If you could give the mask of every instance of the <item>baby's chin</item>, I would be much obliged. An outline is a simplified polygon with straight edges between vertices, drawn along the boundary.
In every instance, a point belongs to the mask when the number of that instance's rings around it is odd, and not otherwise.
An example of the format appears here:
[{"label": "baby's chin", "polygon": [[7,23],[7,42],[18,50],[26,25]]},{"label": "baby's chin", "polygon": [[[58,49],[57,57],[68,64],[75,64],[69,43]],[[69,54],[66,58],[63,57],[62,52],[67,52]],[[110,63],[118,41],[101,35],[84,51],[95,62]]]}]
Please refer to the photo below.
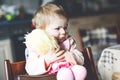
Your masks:
[{"label": "baby's chin", "polygon": [[59,40],[61,43],[65,41],[69,36],[67,35],[63,37]]}]

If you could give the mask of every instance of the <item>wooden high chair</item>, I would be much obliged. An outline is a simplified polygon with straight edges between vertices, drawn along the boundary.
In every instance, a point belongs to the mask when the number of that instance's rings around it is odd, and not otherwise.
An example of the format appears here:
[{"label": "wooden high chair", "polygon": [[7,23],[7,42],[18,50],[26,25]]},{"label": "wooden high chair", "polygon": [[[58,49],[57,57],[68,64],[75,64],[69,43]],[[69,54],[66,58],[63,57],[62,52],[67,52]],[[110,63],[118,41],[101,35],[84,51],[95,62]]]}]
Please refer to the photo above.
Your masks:
[{"label": "wooden high chair", "polygon": [[85,48],[83,50],[83,55],[85,60],[84,65],[86,67],[87,71],[87,76],[85,80],[99,80],[98,72],[94,62],[94,60],[91,48],[89,47]]},{"label": "wooden high chair", "polygon": [[[26,62],[25,61],[15,62],[11,63],[9,60],[5,60],[4,63],[5,70],[6,80],[56,80],[56,74],[46,75],[41,75],[33,76],[27,75],[26,71],[25,70],[25,64]],[[92,54],[91,49],[90,47],[86,47],[88,48],[84,48],[83,51],[83,55],[85,58],[85,62],[84,66],[85,66],[88,72],[86,79],[87,80],[98,80],[97,72],[94,62]]]},{"label": "wooden high chair", "polygon": [[46,75],[37,75],[33,76],[27,75],[26,71],[25,70],[25,63],[27,62],[23,61],[15,62],[11,63],[9,60],[5,60],[4,63],[5,72],[6,80],[56,80],[56,74]]}]

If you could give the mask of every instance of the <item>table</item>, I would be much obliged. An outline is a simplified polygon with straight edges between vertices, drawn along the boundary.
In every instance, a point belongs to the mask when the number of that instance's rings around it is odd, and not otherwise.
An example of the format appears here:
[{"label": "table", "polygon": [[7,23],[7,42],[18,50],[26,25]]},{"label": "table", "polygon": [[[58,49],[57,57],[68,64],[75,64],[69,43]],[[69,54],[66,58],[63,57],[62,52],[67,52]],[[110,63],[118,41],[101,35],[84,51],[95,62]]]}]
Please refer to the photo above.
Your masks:
[{"label": "table", "polygon": [[112,80],[112,76],[113,72],[120,72],[120,45],[116,45],[114,46],[113,46],[106,48],[103,50],[99,60],[98,61],[98,65],[97,68],[98,66],[98,71],[100,75],[102,80]]}]

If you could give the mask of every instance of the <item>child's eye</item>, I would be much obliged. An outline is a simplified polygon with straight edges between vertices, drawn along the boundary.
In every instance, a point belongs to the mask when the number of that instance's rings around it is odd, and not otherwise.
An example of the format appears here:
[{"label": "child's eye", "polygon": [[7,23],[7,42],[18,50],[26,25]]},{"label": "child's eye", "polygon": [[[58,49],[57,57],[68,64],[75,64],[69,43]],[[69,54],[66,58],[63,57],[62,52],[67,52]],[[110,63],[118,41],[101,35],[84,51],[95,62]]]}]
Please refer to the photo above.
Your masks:
[{"label": "child's eye", "polygon": [[60,30],[60,28],[55,28],[55,30]]},{"label": "child's eye", "polygon": [[67,30],[67,27],[64,27],[64,30]]}]

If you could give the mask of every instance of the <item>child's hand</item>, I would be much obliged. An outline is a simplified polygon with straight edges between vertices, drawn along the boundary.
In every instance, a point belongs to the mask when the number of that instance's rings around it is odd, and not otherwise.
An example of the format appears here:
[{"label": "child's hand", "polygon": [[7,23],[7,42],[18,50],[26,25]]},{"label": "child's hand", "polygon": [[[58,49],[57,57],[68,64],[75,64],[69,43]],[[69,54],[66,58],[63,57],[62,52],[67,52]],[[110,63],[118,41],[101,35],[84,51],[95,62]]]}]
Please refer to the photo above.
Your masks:
[{"label": "child's hand", "polygon": [[65,56],[65,60],[68,62],[72,63],[73,65],[77,64],[77,63],[72,54],[73,53],[71,53],[67,51],[66,50]]},{"label": "child's hand", "polygon": [[64,56],[65,50],[56,49],[55,52],[49,52],[45,57],[46,67],[47,67],[52,63],[56,61],[65,61],[65,54]]}]

